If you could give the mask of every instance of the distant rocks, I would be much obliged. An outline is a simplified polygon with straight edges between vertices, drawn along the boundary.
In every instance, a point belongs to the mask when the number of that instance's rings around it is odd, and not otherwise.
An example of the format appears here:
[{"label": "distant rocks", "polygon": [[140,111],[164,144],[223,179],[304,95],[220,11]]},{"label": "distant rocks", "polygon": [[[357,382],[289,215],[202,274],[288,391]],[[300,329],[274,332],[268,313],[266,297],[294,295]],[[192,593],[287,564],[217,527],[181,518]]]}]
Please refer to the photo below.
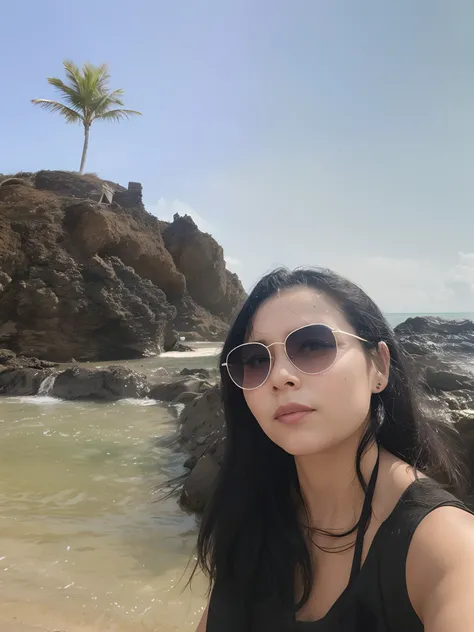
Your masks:
[{"label": "distant rocks", "polygon": [[412,317],[395,327],[395,333],[407,352],[414,355],[425,356],[430,356],[440,359],[450,360],[474,358],[474,322],[469,320],[456,321],[433,317]]},{"label": "distant rocks", "polygon": [[468,320],[454,321],[433,317],[410,318],[395,328],[395,332],[406,352],[415,372],[427,393],[435,398],[438,408],[438,413],[448,421],[456,422],[461,418],[474,420],[474,407],[472,403],[474,396],[474,322]]}]

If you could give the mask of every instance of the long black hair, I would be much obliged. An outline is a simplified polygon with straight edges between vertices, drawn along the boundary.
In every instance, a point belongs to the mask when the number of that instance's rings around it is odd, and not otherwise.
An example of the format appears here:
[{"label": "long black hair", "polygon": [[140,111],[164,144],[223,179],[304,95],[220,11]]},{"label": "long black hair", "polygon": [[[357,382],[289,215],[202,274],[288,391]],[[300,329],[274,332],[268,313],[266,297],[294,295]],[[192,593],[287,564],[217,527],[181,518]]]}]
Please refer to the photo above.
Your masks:
[{"label": "long black hair", "polygon": [[[275,609],[300,609],[308,599],[313,585],[314,575],[310,554],[298,518],[304,505],[293,457],[271,441],[262,430],[247,406],[242,392],[230,379],[225,368],[221,366],[222,398],[226,422],[226,438],[225,453],[213,496],[207,506],[201,523],[197,547],[197,563],[211,579],[211,586],[227,587],[231,599],[240,600],[239,609],[250,613],[253,604],[259,601],[271,600]],[[358,335],[368,341],[367,346],[375,354],[381,341],[387,343],[391,358],[390,372],[387,388],[371,398],[370,419],[357,450],[355,468],[364,492],[366,486],[360,470],[361,458],[366,448],[374,440],[387,451],[430,476],[457,489],[462,480],[462,467],[454,451],[449,448],[449,432],[440,424],[426,420],[421,407],[416,381],[410,377],[406,358],[388,323],[377,306],[360,287],[328,269],[299,269],[292,271],[281,268],[268,274],[258,282],[238,314],[222,349],[221,365],[225,360],[229,351],[246,340],[256,312],[263,302],[280,290],[301,286],[313,288],[335,299],[350,324]],[[302,597],[295,605],[294,582],[296,571],[302,582]]]}]

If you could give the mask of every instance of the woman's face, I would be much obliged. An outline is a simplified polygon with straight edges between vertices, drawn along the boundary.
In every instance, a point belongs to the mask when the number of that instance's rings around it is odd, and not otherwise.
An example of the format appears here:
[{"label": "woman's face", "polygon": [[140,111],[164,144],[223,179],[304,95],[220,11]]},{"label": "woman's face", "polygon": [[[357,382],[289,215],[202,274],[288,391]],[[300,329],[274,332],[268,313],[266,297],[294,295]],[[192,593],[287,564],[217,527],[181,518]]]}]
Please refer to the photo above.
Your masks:
[{"label": "woman's face", "polygon": [[[389,359],[387,346],[383,344],[379,347],[383,368],[379,373],[374,361],[356,338],[336,333],[338,352],[336,361],[326,372],[315,375],[304,374],[297,370],[286,356],[283,345],[275,345],[270,348],[273,358],[272,370],[266,382],[257,389],[244,391],[245,400],[255,418],[268,437],[285,451],[295,456],[307,455],[329,450],[355,434],[360,434],[368,418],[372,393],[382,392],[387,382]],[[298,287],[283,291],[267,300],[256,313],[248,341],[259,341],[267,345],[283,341],[290,332],[308,324],[324,323],[334,329],[356,334],[333,299],[315,290],[303,287]],[[277,409],[284,404],[299,404],[311,409],[297,421],[275,416]]]}]

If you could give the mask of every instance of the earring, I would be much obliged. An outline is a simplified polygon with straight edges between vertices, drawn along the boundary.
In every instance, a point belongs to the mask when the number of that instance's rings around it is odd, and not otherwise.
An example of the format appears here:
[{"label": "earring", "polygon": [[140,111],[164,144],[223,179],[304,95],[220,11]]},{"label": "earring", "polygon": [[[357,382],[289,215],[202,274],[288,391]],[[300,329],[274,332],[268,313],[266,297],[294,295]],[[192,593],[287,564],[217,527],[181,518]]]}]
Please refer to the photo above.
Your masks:
[{"label": "earring", "polygon": [[377,384],[376,388],[379,389],[380,389],[381,385],[381,383],[377,383]]}]

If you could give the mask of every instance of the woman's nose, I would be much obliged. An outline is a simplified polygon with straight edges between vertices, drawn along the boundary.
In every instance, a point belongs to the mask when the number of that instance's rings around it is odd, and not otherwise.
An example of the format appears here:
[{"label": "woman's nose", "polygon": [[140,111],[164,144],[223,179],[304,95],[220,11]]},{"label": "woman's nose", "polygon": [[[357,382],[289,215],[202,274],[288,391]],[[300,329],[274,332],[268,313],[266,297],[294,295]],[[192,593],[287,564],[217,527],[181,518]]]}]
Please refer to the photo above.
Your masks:
[{"label": "woman's nose", "polygon": [[274,389],[280,390],[284,388],[298,388],[302,385],[297,370],[287,357],[283,349],[284,348],[273,349],[273,359],[271,372],[269,378],[270,383]]}]

